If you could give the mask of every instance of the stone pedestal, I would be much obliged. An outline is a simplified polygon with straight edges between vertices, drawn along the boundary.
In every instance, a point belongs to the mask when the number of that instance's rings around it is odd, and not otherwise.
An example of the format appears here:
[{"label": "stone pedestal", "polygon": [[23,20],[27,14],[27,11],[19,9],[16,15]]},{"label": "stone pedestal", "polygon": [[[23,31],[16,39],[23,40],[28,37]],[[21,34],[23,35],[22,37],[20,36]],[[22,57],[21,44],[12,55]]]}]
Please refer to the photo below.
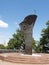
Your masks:
[{"label": "stone pedestal", "polygon": [[24,34],[24,38],[25,42],[24,41],[25,47],[25,53],[28,54],[32,54],[32,33],[33,29],[37,16],[35,15],[30,15],[26,17],[25,18],[22,23],[20,23],[21,30]]}]

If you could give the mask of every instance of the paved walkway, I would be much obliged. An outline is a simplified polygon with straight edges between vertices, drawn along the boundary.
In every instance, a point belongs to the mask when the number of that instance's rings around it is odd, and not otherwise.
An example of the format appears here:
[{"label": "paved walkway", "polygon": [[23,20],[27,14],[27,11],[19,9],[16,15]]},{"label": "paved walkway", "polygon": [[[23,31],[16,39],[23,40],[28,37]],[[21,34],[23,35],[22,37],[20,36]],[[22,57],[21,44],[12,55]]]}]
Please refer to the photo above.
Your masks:
[{"label": "paved walkway", "polygon": [[3,53],[5,54],[0,54],[0,65],[49,65],[49,54],[38,54],[26,55],[19,53]]},{"label": "paved walkway", "polygon": [[20,64],[8,62],[2,61],[0,59],[0,65],[49,65],[49,64]]}]

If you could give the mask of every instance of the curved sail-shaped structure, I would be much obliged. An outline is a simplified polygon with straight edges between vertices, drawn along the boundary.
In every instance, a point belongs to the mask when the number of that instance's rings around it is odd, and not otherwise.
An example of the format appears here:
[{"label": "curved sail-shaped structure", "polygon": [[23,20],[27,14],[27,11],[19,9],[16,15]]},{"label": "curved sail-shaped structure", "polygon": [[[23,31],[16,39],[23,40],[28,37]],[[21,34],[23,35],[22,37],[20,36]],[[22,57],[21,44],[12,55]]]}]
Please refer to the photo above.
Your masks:
[{"label": "curved sail-shaped structure", "polygon": [[21,30],[24,34],[24,38],[25,42],[24,41],[25,47],[25,53],[28,54],[32,54],[32,33],[35,22],[37,18],[37,15],[30,15],[26,17],[25,17],[23,21],[23,22],[20,23]]}]

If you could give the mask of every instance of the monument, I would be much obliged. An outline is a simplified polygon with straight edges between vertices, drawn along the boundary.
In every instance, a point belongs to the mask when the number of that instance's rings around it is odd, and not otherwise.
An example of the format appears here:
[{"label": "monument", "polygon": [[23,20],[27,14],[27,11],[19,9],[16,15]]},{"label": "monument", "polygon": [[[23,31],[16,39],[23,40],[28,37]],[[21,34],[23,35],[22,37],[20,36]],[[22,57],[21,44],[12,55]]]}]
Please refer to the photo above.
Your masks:
[{"label": "monument", "polygon": [[25,48],[25,53],[28,54],[32,54],[32,35],[33,29],[37,16],[38,15],[29,15],[27,16],[26,16],[22,22],[20,24],[21,31],[24,33],[24,39],[25,41],[24,40]]}]

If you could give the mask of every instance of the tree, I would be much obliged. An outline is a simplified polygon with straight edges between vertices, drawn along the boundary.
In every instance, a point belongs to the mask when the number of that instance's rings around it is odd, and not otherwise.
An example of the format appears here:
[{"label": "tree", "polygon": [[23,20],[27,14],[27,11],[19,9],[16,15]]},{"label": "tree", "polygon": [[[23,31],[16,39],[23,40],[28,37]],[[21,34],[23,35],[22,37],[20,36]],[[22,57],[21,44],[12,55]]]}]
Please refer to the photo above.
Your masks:
[{"label": "tree", "polygon": [[33,37],[32,39],[32,44],[33,50],[35,47],[35,41]]},{"label": "tree", "polygon": [[5,46],[1,44],[0,45],[0,49],[5,49]]},{"label": "tree", "polygon": [[13,48],[18,49],[19,49],[23,43],[24,39],[23,33],[18,29],[16,32],[16,33],[13,34],[13,38],[12,38],[9,40],[7,48],[11,49],[15,49]]},{"label": "tree", "polygon": [[41,49],[40,42],[33,39],[32,43],[33,42],[32,46],[35,53],[36,51],[37,53],[41,52]]},{"label": "tree", "polygon": [[[21,49],[19,48],[23,46],[24,47],[26,45],[23,44],[24,40],[24,35],[19,29],[15,31],[17,32],[13,34],[13,38],[10,39],[8,43],[8,46],[5,48],[10,49],[15,49],[13,48],[17,49]],[[34,40],[33,38],[32,43],[32,48],[33,48],[35,52],[39,52],[39,42]]]},{"label": "tree", "polygon": [[40,39],[40,44],[42,47],[41,48],[42,52],[47,52],[49,49],[49,20],[46,24],[47,27],[42,30],[42,34],[41,35],[42,37]]},{"label": "tree", "polygon": [[15,44],[15,40],[12,38],[11,38],[8,43],[7,49],[13,49]]}]

